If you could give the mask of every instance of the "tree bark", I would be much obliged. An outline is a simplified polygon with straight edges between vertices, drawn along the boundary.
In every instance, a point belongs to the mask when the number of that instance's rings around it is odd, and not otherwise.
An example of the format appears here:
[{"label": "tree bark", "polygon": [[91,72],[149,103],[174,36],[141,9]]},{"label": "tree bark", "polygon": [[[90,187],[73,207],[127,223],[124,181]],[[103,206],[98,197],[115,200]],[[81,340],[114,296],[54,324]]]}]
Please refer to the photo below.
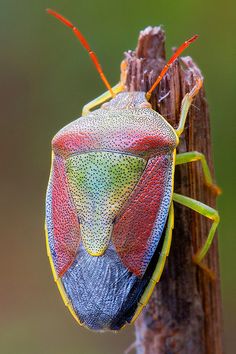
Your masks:
[{"label": "tree bark", "polygon": [[[213,244],[204,261],[209,268],[216,274],[216,280],[212,280],[207,273],[193,263],[192,256],[204,242],[208,233],[211,221],[185,207],[175,204],[175,223],[171,248],[161,280],[157,285],[147,306],[136,322],[135,326],[136,336],[136,348],[138,354],[219,354],[223,352],[222,346],[221,319],[221,305],[217,237],[215,237]],[[126,60],[128,64],[126,84],[128,91],[147,91],[158,76],[165,63],[165,32],[159,27],[149,27],[140,33],[136,50],[126,53]],[[150,100],[152,107],[160,113],[174,128],[178,126],[182,98],[195,84],[194,72],[200,74],[200,71],[190,57],[185,57],[176,61],[168,71],[154,92]],[[196,151],[204,153],[213,175],[209,116],[207,103],[203,87],[194,100],[189,112],[185,129],[181,137],[177,152]],[[176,167],[174,190],[178,193],[194,198],[214,207],[216,197],[209,188],[205,186],[200,162],[194,162]]]}]

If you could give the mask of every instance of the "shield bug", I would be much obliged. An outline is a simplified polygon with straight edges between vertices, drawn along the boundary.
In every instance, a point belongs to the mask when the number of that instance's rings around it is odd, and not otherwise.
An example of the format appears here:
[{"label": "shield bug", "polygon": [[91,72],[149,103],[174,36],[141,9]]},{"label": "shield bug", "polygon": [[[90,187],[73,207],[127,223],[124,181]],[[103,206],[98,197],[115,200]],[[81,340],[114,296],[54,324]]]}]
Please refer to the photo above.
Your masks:
[{"label": "shield bug", "polygon": [[[174,61],[198,36],[192,37],[181,45],[165,66],[153,85],[148,92],[126,92],[124,85],[125,68],[123,63],[122,68],[121,82],[112,88],[108,82],[102,70],[97,57],[82,34],[71,22],[52,10],[47,11],[70,28],[88,52],[108,91],[85,106],[81,117],[61,129],[52,140],[52,164],[46,200],[46,230],[47,250],[54,278],[65,303],[78,323],[93,330],[118,330],[128,323],[134,322],[148,301],[156,284],[159,280],[170,248],[172,231],[174,223],[174,201],[190,208],[212,220],[212,226],[204,244],[194,257],[195,263],[200,264],[210,246],[219,222],[218,212],[205,204],[173,192],[175,165],[201,160],[206,183],[216,190],[204,155],[196,151],[176,154],[179,138],[184,129],[187,113],[194,97],[202,87],[202,77],[196,77],[196,86],[183,98],[178,129],[174,129],[165,118],[152,109],[149,99],[153,91]],[[101,108],[90,111],[100,104]]]}]

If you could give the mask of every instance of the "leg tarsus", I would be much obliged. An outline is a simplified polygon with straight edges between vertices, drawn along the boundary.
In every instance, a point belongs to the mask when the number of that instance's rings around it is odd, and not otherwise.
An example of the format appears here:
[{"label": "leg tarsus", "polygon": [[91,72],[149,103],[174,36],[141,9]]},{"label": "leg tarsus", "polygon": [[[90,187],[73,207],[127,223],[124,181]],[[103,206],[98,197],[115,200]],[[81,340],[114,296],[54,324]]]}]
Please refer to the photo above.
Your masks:
[{"label": "leg tarsus", "polygon": [[216,274],[202,262],[199,262],[197,258],[197,254],[193,255],[192,258],[193,262],[201,268],[209,277],[212,281],[215,281],[216,279]]},{"label": "leg tarsus", "polygon": [[222,192],[222,191],[220,187],[216,184],[215,183],[209,184],[206,182],[205,182],[207,187],[211,190],[214,195],[218,196],[223,193]]}]

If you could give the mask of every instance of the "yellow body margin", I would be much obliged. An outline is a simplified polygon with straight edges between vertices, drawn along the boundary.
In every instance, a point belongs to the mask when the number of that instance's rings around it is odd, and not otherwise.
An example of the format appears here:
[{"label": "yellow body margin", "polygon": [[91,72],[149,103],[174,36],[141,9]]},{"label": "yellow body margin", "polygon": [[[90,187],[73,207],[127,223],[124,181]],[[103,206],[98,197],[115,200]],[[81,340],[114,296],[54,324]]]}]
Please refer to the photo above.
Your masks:
[{"label": "yellow body margin", "polygon": [[172,181],[171,202],[168,217],[167,225],[163,244],[161,253],[151,279],[150,280],[140,300],[136,311],[132,319],[131,324],[134,323],[148,302],[156,285],[159,281],[163,271],[167,256],[168,256],[171,244],[172,238],[172,231],[174,227],[174,213],[173,200],[174,178],[175,164],[176,154],[176,150],[174,150],[173,155]]},{"label": "yellow body margin", "polygon": [[[48,233],[46,223],[45,221],[45,227],[46,245],[47,253],[49,260],[53,276],[54,280],[56,283],[59,290],[61,296],[66,307],[68,307],[69,310],[72,315],[78,324],[79,323],[81,326],[82,324],[75,312],[71,303],[69,299],[66,294],[64,287],[61,281],[60,277],[58,277],[53,261],[49,245],[48,237]],[[54,155],[52,151],[52,157],[50,173],[50,177],[51,177],[52,171],[53,161]]]},{"label": "yellow body margin", "polygon": [[81,326],[82,324],[79,319],[74,310],[72,305],[65,292],[64,286],[63,285],[61,281],[56,272],[52,258],[48,241],[48,234],[47,229],[45,224],[45,228],[46,242],[47,253],[49,260],[50,264],[53,275],[54,280],[56,283],[64,303],[69,310],[72,315],[78,324],[79,323]]}]

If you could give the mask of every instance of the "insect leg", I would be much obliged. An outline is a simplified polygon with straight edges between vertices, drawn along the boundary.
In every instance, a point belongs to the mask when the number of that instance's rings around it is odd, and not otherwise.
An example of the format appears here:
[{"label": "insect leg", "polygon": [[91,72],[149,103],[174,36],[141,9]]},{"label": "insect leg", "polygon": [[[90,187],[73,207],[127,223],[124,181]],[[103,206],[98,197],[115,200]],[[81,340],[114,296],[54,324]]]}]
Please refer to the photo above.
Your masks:
[{"label": "insect leg", "polygon": [[162,274],[166,260],[166,259],[169,254],[172,238],[172,231],[174,227],[174,210],[173,203],[171,203],[166,229],[163,246],[156,266],[151,279],[150,280],[140,300],[136,311],[132,320],[132,324],[135,321],[141,312],[143,308],[147,304],[156,284],[157,283],[158,283]]},{"label": "insect leg", "polygon": [[218,214],[217,210],[214,209],[206,205],[201,202],[185,196],[175,193],[173,193],[173,201],[178,202],[178,203],[187,207],[199,213],[204,216],[205,216],[213,221],[213,223],[210,230],[206,240],[204,244],[193,257],[193,261],[197,264],[204,269],[206,269],[206,267],[205,266],[201,264],[202,259],[204,258],[211,245],[213,239],[218,225],[220,220],[219,214]]},{"label": "insect leg", "polygon": [[204,176],[206,185],[211,188],[213,192],[217,195],[221,194],[221,189],[215,184],[213,182],[211,174],[206,160],[205,155],[197,151],[191,151],[193,152],[189,152],[178,154],[176,156],[176,160],[175,164],[178,165],[182,164],[196,161],[200,161],[202,166]]},{"label": "insect leg", "polygon": [[[109,90],[104,93],[90,102],[85,105],[82,110],[82,116],[85,116],[89,114],[91,109],[103,103],[112,97],[112,96]],[[119,83],[118,84],[111,88],[115,95],[116,94],[124,90],[123,84]]]},{"label": "insect leg", "polygon": [[202,86],[203,80],[200,76],[196,80],[196,84],[190,92],[185,95],[183,99],[181,104],[181,108],[179,124],[178,128],[176,129],[176,133],[179,137],[181,135],[184,129],[185,124],[188,112],[191,105],[193,99],[197,94]]}]

